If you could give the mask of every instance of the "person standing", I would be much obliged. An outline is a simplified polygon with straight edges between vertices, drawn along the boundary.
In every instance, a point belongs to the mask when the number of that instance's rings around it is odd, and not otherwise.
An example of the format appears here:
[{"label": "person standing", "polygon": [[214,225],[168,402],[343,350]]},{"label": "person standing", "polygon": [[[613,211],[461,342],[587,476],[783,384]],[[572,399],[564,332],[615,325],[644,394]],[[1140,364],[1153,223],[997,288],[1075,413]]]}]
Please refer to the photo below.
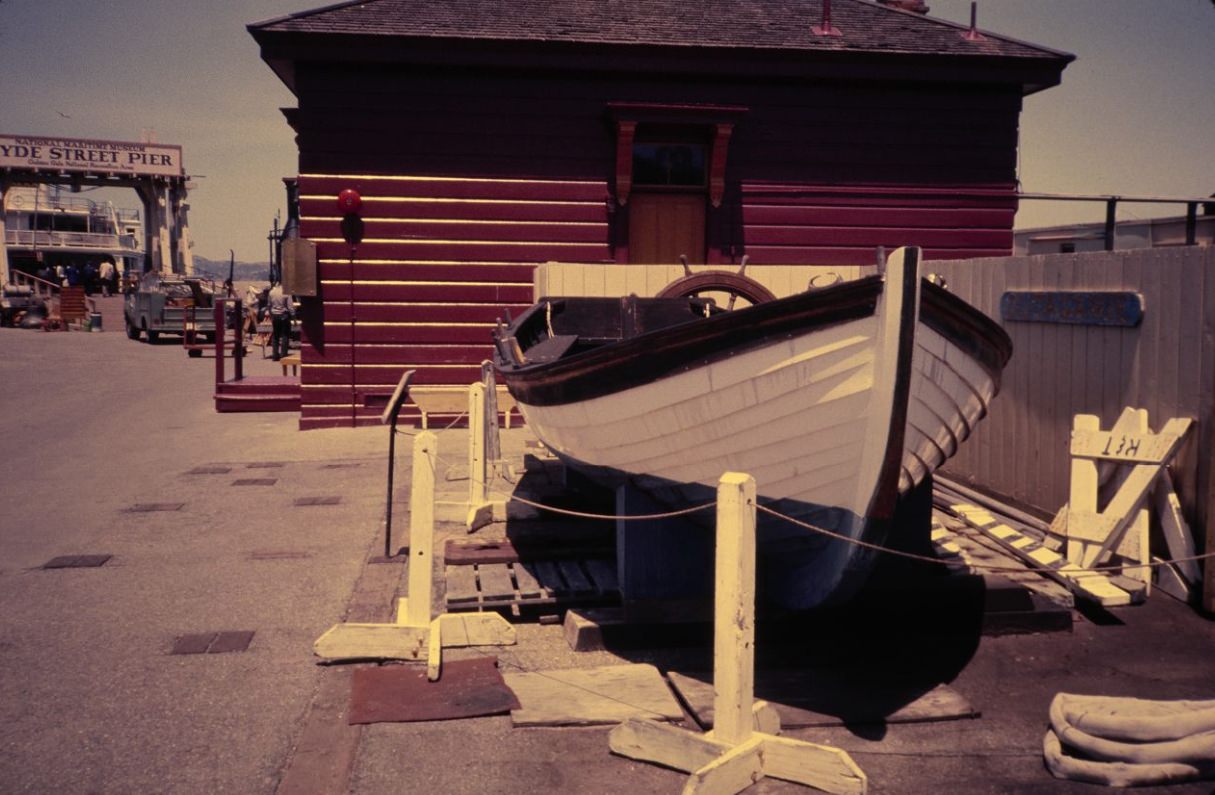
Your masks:
[{"label": "person standing", "polygon": [[258,328],[259,302],[260,292],[251,284],[247,286],[243,302],[243,327],[242,334],[248,344],[253,344],[253,337],[257,334]]},{"label": "person standing", "polygon": [[102,261],[100,266],[99,273],[100,285],[102,290],[103,296],[108,297],[111,295],[111,289],[115,271],[113,262],[107,259]]},{"label": "person standing", "polygon": [[268,311],[270,315],[272,326],[272,360],[277,361],[289,354],[291,323],[294,310],[291,297],[283,291],[281,284],[276,283],[271,287],[268,298]]}]

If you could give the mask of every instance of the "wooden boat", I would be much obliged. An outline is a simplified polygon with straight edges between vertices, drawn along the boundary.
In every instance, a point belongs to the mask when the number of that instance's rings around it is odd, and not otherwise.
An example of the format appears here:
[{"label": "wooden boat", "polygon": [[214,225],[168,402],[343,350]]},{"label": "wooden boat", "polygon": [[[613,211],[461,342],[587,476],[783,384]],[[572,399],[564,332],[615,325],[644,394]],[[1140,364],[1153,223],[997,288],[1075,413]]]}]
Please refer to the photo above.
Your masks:
[{"label": "wooden boat", "polygon": [[[919,277],[919,249],[902,247],[890,256],[883,276],[871,276],[727,312],[702,298],[549,298],[540,301],[496,334],[496,369],[534,433],[566,463],[611,486],[630,481],[666,506],[681,507],[707,499],[724,471],[745,471],[756,478],[761,503],[783,514],[872,543],[885,540],[898,495],[914,487],[954,453],[986,412],[1012,348],[1009,338],[996,323],[943,288]],[[768,599],[795,609],[845,599],[861,585],[876,555],[859,547],[761,514],[759,533],[759,590]]]}]

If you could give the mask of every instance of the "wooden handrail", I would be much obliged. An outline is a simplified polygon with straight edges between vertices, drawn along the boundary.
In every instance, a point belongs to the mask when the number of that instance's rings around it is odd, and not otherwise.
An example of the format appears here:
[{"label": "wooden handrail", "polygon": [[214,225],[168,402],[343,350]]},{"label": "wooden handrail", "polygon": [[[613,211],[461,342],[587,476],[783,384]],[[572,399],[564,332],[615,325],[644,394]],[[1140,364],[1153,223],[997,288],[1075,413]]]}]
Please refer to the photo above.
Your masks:
[{"label": "wooden handrail", "polygon": [[49,298],[56,296],[60,291],[60,286],[54,283],[40,278],[19,270],[10,270],[10,276],[12,283],[20,285],[33,287],[40,297]]}]

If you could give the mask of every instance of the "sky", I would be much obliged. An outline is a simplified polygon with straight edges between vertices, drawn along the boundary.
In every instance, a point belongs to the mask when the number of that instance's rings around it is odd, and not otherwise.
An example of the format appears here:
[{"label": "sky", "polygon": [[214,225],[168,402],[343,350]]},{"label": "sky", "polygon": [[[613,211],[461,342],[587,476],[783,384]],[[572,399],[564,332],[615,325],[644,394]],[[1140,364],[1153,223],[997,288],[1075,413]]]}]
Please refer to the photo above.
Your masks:
[{"label": "sky", "polygon": [[[128,141],[152,140],[182,146],[186,171],[192,176],[190,222],[195,255],[225,261],[231,248],[239,261],[265,261],[268,251],[266,236],[277,215],[286,216],[282,178],[298,173],[293,135],[279,109],[294,106],[294,97],[262,61],[245,25],[329,4],[323,0],[0,0],[0,134],[76,137]],[[1026,97],[1022,114],[1019,175],[1023,192],[1204,197],[1215,192],[1215,6],[1208,0],[978,0],[978,28],[1077,55],[1063,73],[1062,85]],[[1103,219],[1102,205],[1023,201],[1015,223],[1018,229]],[[932,17],[968,24],[971,0],[926,0]],[[1180,214],[1181,207],[1120,204],[1120,219]],[[121,206],[139,206],[132,191],[112,197]]]}]

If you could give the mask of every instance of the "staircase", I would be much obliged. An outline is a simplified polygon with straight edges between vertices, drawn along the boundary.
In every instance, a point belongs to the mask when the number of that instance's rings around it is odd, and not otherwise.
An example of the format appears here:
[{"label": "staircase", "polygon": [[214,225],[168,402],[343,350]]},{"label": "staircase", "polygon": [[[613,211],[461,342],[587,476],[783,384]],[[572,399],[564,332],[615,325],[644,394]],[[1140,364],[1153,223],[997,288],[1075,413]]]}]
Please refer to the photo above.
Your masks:
[{"label": "staircase", "polygon": [[86,295],[83,287],[65,287],[61,288],[60,295],[59,316],[64,325],[69,328],[78,327],[87,327],[89,310],[86,301]]},{"label": "staircase", "polygon": [[249,376],[242,378],[216,383],[214,397],[217,413],[248,412],[296,412],[300,410],[301,396],[300,381],[298,377],[286,376]]}]

